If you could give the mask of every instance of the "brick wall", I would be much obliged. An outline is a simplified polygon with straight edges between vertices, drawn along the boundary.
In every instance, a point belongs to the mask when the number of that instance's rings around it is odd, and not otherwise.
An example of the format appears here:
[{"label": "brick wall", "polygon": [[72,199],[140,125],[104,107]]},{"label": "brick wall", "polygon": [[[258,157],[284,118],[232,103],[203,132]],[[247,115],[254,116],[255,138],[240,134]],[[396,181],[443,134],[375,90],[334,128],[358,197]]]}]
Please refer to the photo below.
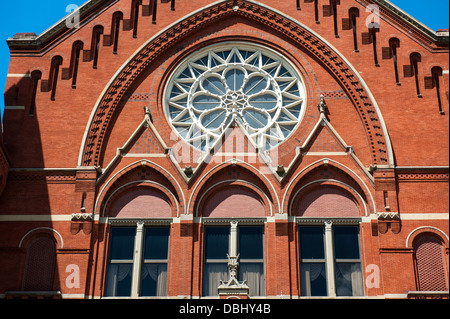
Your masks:
[{"label": "brick wall", "polygon": [[[224,189],[241,189],[235,196],[243,211],[221,211],[220,216],[246,217],[265,216],[266,296],[300,296],[297,232],[293,211],[316,189],[334,189],[352,199],[360,218],[363,273],[367,266],[376,265],[380,270],[380,286],[365,289],[366,296],[403,297],[410,291],[418,290],[412,240],[423,231],[435,231],[443,242],[448,280],[448,160],[448,39],[428,33],[382,6],[380,28],[376,35],[378,67],[366,23],[370,14],[365,7],[370,1],[341,0],[337,6],[337,35],[328,2],[320,1],[317,21],[313,2],[300,0],[300,10],[293,1],[262,0],[260,5],[243,0],[222,2],[213,6],[214,0],[176,1],[175,11],[167,1],[158,3],[156,15],[149,0],[142,1],[135,38],[133,34],[134,16],[133,0],[94,1],[82,11],[81,29],[55,28],[37,39],[29,38],[26,44],[18,39],[10,41],[11,57],[6,86],[3,141],[8,157],[0,155],[0,296],[22,289],[29,237],[44,233],[55,240],[57,268],[53,286],[67,298],[96,297],[103,295],[109,228],[106,218],[116,214],[113,203],[138,189],[158,195],[166,216],[172,217],[170,246],[168,295],[173,296],[201,296],[203,236],[201,214],[225,196]],[[164,96],[166,81],[181,60],[207,46],[226,41],[251,42],[282,54],[296,67],[304,82],[307,96],[302,124],[288,139],[268,154],[276,163],[259,154],[239,126],[224,139],[232,146],[216,149],[207,160],[201,160],[200,152],[175,139],[164,112]],[[73,78],[74,44],[83,42],[75,84]],[[113,52],[114,17],[122,13],[117,52]],[[52,101],[52,85],[55,56],[63,59]],[[76,287],[65,282],[74,264],[79,268],[80,284]],[[347,24],[352,12],[358,12],[356,19],[358,50],[354,47],[353,31]],[[93,29],[102,25],[97,65],[94,69],[95,39]],[[393,37],[398,40],[397,54],[399,83],[395,80],[394,63],[391,46]],[[418,71],[419,97],[411,60],[411,53],[419,54]],[[328,107],[322,115],[317,106],[322,94]],[[441,110],[438,103],[437,80],[440,88]],[[226,155],[242,149],[245,154]],[[256,210],[256,200],[263,208]],[[319,212],[320,217],[332,217]]]}]

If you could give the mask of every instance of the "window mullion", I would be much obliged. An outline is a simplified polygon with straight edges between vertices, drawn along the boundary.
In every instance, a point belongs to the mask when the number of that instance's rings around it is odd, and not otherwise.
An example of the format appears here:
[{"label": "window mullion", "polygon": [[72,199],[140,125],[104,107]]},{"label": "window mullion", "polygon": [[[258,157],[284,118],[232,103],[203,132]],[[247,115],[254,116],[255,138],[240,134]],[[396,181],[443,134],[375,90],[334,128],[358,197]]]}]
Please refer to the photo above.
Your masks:
[{"label": "window mullion", "polygon": [[143,233],[144,229],[144,222],[138,222],[136,232],[134,253],[133,268],[132,280],[131,295],[132,298],[137,298],[139,295],[140,278],[141,274],[142,256]]},{"label": "window mullion", "polygon": [[327,289],[329,297],[336,297],[335,280],[334,257],[333,245],[332,226],[332,221],[326,221],[325,224],[325,248],[326,260],[327,282]]}]

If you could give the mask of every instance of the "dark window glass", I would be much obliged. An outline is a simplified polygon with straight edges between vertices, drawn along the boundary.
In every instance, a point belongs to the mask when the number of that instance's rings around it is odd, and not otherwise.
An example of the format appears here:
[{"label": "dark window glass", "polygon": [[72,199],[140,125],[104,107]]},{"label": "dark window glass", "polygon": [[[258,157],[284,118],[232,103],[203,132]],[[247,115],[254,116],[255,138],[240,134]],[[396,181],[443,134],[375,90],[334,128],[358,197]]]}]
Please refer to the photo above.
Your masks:
[{"label": "dark window glass", "polygon": [[263,259],[264,254],[263,243],[263,227],[239,227],[239,247],[240,259]]},{"label": "dark window glass", "polygon": [[227,259],[227,255],[229,251],[229,231],[230,233],[229,227],[206,227],[205,230],[205,259]]},{"label": "dark window glass", "polygon": [[141,296],[163,296],[167,295],[167,263],[144,263],[142,267],[141,278],[141,283],[140,292]]},{"label": "dark window glass", "polygon": [[300,271],[301,288],[301,292],[302,296],[327,296],[327,286],[326,271],[326,267],[325,263],[302,263]]},{"label": "dark window glass", "polygon": [[358,227],[354,226],[339,226],[333,228],[334,239],[335,253],[335,259],[360,259],[359,246],[359,242],[358,235],[359,231]]},{"label": "dark window glass", "polygon": [[300,249],[300,253],[301,259],[325,259],[324,250],[324,227],[320,226],[306,226],[304,227],[300,227],[299,234]]},{"label": "dark window glass", "polygon": [[150,227],[145,229],[144,260],[151,259],[163,260],[168,259],[168,249],[170,230],[168,227]]},{"label": "dark window glass", "polygon": [[133,263],[111,263],[108,268],[108,271],[106,280],[106,296],[131,296],[131,287],[133,268]]},{"label": "dark window glass", "polygon": [[134,245],[136,230],[135,228],[113,228],[111,231],[110,260],[133,260]]}]

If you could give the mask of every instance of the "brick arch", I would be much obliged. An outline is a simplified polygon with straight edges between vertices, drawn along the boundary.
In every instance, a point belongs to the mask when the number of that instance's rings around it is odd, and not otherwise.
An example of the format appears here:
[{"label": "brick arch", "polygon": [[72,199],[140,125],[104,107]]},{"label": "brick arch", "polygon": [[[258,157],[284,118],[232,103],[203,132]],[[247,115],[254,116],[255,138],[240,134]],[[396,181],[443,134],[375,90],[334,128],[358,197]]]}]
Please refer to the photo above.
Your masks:
[{"label": "brick arch", "polygon": [[100,191],[95,204],[94,213],[100,215],[108,210],[108,206],[120,193],[133,187],[152,187],[164,193],[172,202],[172,209],[177,209],[171,213],[175,216],[184,213],[185,202],[185,198],[180,186],[173,176],[160,166],[146,160],[141,160],[125,167],[111,177]]},{"label": "brick arch", "polygon": [[332,187],[350,195],[358,206],[360,210],[360,216],[364,215],[368,216],[376,211],[375,204],[371,193],[365,184],[356,174],[346,167],[337,162],[330,160],[320,160],[307,167],[297,174],[291,181],[287,187],[283,198],[282,207],[282,211],[291,214],[292,207],[298,201],[298,197],[318,187]]},{"label": "brick arch", "polygon": [[[237,196],[241,197],[235,201],[233,208],[237,208],[234,212],[229,212],[219,217],[263,217],[272,215],[272,204],[262,190],[255,185],[246,181],[238,180],[226,180],[212,186],[204,192],[203,191],[194,208],[194,216],[211,217],[210,215],[205,216],[205,211],[213,210],[210,204],[214,202],[212,205],[216,208],[223,202],[227,200],[229,195]],[[242,213],[240,210],[245,207],[245,205],[253,210]],[[259,212],[259,205],[255,201],[261,202],[263,212]],[[253,204],[248,203],[253,200]],[[247,202],[242,202],[244,200]]]},{"label": "brick arch", "polygon": [[58,249],[60,249],[64,248],[64,242],[62,237],[61,234],[54,229],[49,227],[37,227],[27,232],[21,239],[18,246],[20,248],[27,247],[34,239],[42,237],[48,237],[54,240],[55,244]]},{"label": "brick arch", "polygon": [[[303,214],[297,216],[312,217],[354,217],[367,215],[367,208],[366,204],[359,194],[351,186],[336,180],[318,180],[301,187],[294,195],[288,210],[289,215],[296,216],[298,215],[293,212],[301,211],[302,206],[306,204],[310,204]],[[320,214],[320,216],[316,213],[304,215],[306,214],[306,210],[310,210],[314,202],[308,203],[303,203],[312,199],[319,200],[317,195],[328,196],[332,195],[335,198],[326,199],[325,201],[336,201],[332,203],[327,202],[326,206]],[[338,212],[333,212],[337,215],[330,215],[327,211],[328,206],[333,209],[338,208]],[[323,199],[321,200],[321,204],[325,204]],[[355,207],[349,207],[352,203]],[[341,205],[344,207],[333,207]],[[349,212],[344,210],[350,208]]]},{"label": "brick arch", "polygon": [[[218,165],[205,174],[200,181],[196,184],[190,197],[187,209],[187,214],[195,215],[199,202],[204,192],[210,189],[215,185],[222,182],[230,182],[230,185],[246,187],[257,193],[259,197],[265,201],[267,207],[271,207],[270,213],[273,215],[279,212],[279,202],[278,197],[274,190],[273,186],[265,176],[255,168],[249,164],[238,160],[235,161],[231,160]],[[243,172],[246,176],[241,176],[237,174],[233,175],[233,170],[237,169]]]},{"label": "brick arch", "polygon": [[153,215],[143,215],[142,212],[134,212],[132,218],[162,217],[175,217],[179,216],[179,205],[177,200],[172,192],[162,185],[158,183],[150,181],[135,181],[120,187],[113,192],[109,197],[105,199],[105,203],[101,212],[102,217],[110,216],[120,200],[124,198],[131,201],[133,197],[125,198],[129,195],[138,195],[139,192],[145,193],[152,192],[155,199],[160,199],[160,203],[152,203],[161,205],[162,200],[169,205],[170,213],[168,214],[160,214],[160,213]]},{"label": "brick arch", "polygon": [[415,229],[408,234],[406,241],[406,247],[409,248],[413,248],[415,240],[420,237],[427,234],[431,234],[438,238],[438,239],[442,241],[443,246],[448,249],[449,247],[449,238],[447,234],[443,231],[435,227],[429,226],[423,226]]},{"label": "brick arch", "polygon": [[154,36],[132,57],[122,67],[111,80],[95,107],[88,123],[79,156],[79,166],[98,166],[99,164],[106,133],[117,108],[128,89],[152,63],[181,40],[191,36],[197,29],[220,19],[229,18],[236,16],[244,17],[253,23],[261,24],[290,39],[318,61],[327,69],[346,91],[360,117],[361,122],[366,132],[373,164],[393,164],[393,155],[386,127],[376,102],[360,75],[338,51],[316,33],[296,20],[280,13],[264,5],[244,0],[225,0],[206,7],[188,16]]}]

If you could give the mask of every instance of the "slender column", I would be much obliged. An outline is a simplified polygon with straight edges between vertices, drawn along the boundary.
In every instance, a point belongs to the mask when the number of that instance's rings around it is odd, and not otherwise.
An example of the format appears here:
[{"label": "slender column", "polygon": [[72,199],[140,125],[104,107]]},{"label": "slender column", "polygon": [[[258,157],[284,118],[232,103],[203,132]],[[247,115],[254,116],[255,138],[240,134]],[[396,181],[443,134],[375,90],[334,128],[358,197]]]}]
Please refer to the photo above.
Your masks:
[{"label": "slender column", "polygon": [[327,281],[327,285],[328,297],[336,297],[334,278],[335,277],[334,272],[334,255],[333,250],[332,227],[332,221],[325,221],[325,245],[326,263]]},{"label": "slender column", "polygon": [[135,244],[133,264],[133,273],[132,278],[131,297],[136,299],[139,295],[140,278],[142,259],[142,253],[141,249],[143,240],[144,222],[137,222],[137,228],[135,240]]},{"label": "slender column", "polygon": [[230,234],[229,251],[230,257],[237,257],[238,249],[237,245],[238,241],[238,236],[237,232],[238,222],[236,221],[232,221],[231,224],[230,230]]}]

